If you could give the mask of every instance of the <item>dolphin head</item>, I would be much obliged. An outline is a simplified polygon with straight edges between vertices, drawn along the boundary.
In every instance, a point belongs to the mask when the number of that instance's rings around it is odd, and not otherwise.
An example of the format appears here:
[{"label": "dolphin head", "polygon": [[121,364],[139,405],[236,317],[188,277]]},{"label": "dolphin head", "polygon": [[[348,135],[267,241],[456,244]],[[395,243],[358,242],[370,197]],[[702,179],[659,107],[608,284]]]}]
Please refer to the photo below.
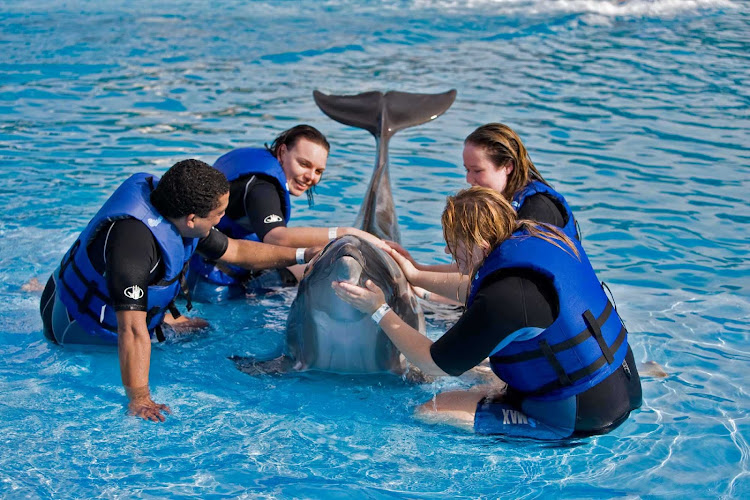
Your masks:
[{"label": "dolphin head", "polygon": [[344,281],[361,286],[369,279],[383,290],[386,300],[393,309],[412,326],[423,331],[424,325],[422,313],[400,268],[388,254],[366,241],[354,236],[348,235],[333,241],[315,258],[310,262],[300,283],[297,296],[292,305],[287,324],[287,354],[295,359],[300,369],[316,369],[344,373],[371,373],[387,371],[402,372],[400,354],[388,338],[367,314],[361,312],[339,298],[330,286],[333,281]]}]

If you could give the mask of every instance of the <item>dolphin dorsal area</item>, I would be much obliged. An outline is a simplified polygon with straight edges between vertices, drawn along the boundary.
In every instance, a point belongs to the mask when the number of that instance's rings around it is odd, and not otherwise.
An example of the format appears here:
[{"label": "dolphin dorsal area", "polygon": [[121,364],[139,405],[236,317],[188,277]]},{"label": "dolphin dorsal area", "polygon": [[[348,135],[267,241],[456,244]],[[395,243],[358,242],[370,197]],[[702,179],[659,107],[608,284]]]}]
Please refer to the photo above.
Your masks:
[{"label": "dolphin dorsal area", "polygon": [[436,118],[446,111],[454,101],[457,93],[455,89],[439,94],[426,94],[391,91],[384,94],[378,91],[367,92],[355,95],[327,95],[315,90],[312,94],[318,107],[329,117],[344,124],[368,130],[376,139],[377,151],[375,168],[354,226],[356,226],[381,238],[400,242],[400,237],[392,194],[388,168],[388,146],[390,138],[399,130],[428,122]]}]

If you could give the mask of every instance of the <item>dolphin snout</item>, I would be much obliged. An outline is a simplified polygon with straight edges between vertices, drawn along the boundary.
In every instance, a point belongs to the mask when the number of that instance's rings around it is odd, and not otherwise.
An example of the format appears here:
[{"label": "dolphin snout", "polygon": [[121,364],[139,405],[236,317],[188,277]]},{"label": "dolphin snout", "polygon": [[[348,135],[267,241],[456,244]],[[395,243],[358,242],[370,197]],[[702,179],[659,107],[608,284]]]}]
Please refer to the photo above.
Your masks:
[{"label": "dolphin snout", "polygon": [[343,256],[335,263],[335,276],[338,281],[345,281],[352,284],[358,284],[363,270],[362,265],[354,258],[350,256]]}]

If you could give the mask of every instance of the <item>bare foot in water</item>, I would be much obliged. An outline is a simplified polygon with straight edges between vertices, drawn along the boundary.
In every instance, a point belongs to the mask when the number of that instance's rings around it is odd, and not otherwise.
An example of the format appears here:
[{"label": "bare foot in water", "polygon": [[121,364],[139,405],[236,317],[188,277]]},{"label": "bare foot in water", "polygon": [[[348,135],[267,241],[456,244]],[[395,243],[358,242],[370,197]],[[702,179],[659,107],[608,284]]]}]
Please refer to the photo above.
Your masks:
[{"label": "bare foot in water", "polygon": [[32,278],[21,286],[21,290],[25,292],[40,292],[44,290],[45,286],[36,278]]}]

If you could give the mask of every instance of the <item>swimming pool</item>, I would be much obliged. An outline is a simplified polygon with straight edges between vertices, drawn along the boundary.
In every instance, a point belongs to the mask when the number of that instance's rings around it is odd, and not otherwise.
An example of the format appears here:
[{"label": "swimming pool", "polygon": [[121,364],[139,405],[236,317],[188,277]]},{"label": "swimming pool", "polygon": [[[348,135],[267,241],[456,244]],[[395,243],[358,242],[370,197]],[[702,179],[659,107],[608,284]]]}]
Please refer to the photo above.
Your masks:
[{"label": "swimming pool", "polygon": [[[218,2],[173,1],[158,9],[145,2],[9,1],[0,8],[0,298],[5,305],[0,317],[0,497],[30,497],[471,498],[750,497],[747,370],[750,330],[749,92],[749,8],[740,1],[449,0]],[[404,243],[423,262],[445,261],[438,217],[446,195],[464,187],[460,151],[463,138],[480,123],[502,121],[518,130],[538,168],[567,198],[580,221],[586,248],[599,276],[609,284],[628,327],[636,361],[656,360],[670,373],[666,379],[643,379],[644,406],[612,434],[562,446],[486,438],[415,421],[410,410],[439,391],[469,383],[459,378],[412,386],[394,377],[350,377],[311,373],[253,378],[236,370],[227,355],[274,355],[282,346],[286,309],[294,296],[285,292],[222,307],[199,305],[196,312],[213,322],[212,330],[192,338],[154,347],[150,384],[156,400],[168,403],[175,413],[161,426],[126,417],[116,352],[104,349],[61,350],[42,340],[37,295],[20,289],[33,276],[43,281],[98,207],[127,175],[140,171],[162,173],[174,162],[191,156],[211,162],[232,147],[262,144],[293,123],[310,122],[327,134],[334,148],[313,209],[295,200],[296,224],[343,225],[353,222],[374,163],[373,139],[366,133],[328,120],[315,106],[310,95],[315,88],[331,94],[391,89],[418,92],[458,91],[457,101],[445,115],[429,124],[400,132],[391,142],[391,173]],[[429,333],[438,336],[444,323],[433,318]]]}]

